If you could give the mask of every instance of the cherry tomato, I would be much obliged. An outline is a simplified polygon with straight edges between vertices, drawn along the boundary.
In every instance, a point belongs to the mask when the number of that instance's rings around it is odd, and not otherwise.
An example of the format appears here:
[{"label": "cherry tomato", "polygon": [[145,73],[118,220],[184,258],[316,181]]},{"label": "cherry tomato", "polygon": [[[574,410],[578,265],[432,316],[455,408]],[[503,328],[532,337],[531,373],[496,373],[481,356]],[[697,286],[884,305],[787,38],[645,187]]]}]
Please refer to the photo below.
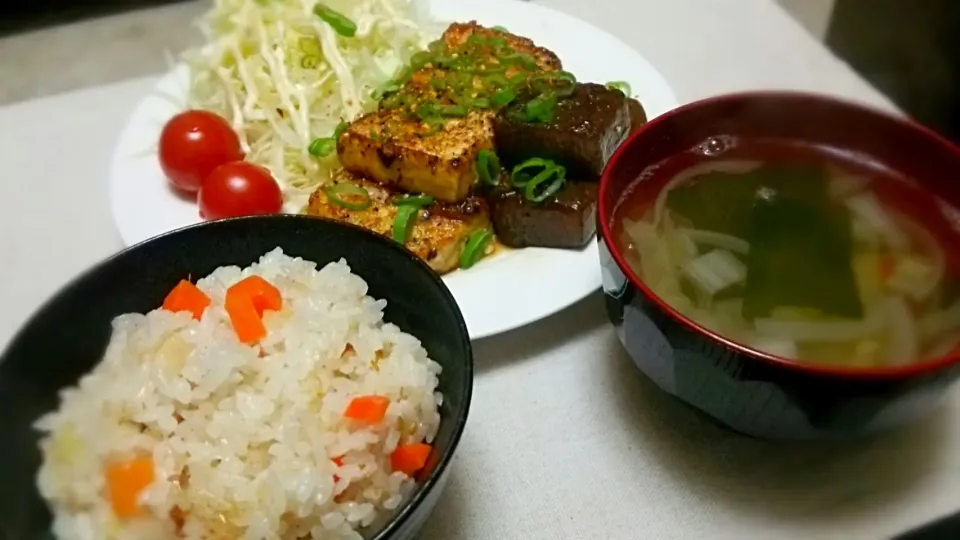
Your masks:
[{"label": "cherry tomato", "polygon": [[247,162],[237,161],[222,165],[214,170],[203,182],[198,197],[201,217],[210,220],[251,215],[280,213],[282,206],[282,194],[278,185],[266,168]]},{"label": "cherry tomato", "polygon": [[238,136],[226,120],[211,112],[200,110],[189,110],[174,116],[163,128],[159,143],[159,156],[161,166],[166,176],[175,187],[190,192],[199,190],[203,180],[215,169],[223,164],[244,159]]}]

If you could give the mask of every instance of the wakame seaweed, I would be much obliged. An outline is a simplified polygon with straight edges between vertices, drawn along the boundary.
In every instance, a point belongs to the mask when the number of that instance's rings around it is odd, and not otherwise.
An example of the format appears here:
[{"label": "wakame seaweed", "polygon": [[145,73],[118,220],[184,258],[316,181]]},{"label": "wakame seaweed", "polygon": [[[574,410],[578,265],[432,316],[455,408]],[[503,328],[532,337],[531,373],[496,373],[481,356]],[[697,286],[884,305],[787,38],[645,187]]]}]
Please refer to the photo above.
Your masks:
[{"label": "wakame seaweed", "polygon": [[862,318],[863,310],[851,263],[853,249],[850,214],[846,207],[832,202],[828,194],[827,172],[821,168],[807,167],[769,166],[755,172],[760,179],[751,211],[745,212],[749,217],[747,240],[751,246],[747,261],[747,276],[744,288],[743,316],[749,319],[768,316],[775,307],[813,308],[824,315],[851,318]]},{"label": "wakame seaweed", "polygon": [[746,238],[750,222],[750,210],[754,202],[755,195],[763,176],[756,171],[743,173],[710,172],[696,177],[687,183],[673,189],[667,195],[667,208],[691,222],[694,228],[721,233],[741,238]]},{"label": "wakame seaweed", "polygon": [[952,306],[955,302],[960,301],[960,277],[948,273],[945,277],[940,299],[939,308],[946,309]]}]

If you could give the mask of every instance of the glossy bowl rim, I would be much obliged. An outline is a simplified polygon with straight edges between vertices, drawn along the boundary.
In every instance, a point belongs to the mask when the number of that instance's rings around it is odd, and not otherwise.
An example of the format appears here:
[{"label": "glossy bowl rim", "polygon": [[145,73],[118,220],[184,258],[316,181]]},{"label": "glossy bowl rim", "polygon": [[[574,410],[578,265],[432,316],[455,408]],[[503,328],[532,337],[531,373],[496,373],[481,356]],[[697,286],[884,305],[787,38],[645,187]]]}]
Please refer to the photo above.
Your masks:
[{"label": "glossy bowl rim", "polygon": [[272,214],[235,217],[196,223],[171,230],[132,245],[110,255],[82,271],[54,290],[19,326],[0,351],[0,364],[6,357],[12,348],[21,338],[26,328],[32,324],[38,314],[49,308],[67,291],[112,263],[117,259],[135,251],[150,250],[152,242],[181,235],[199,228],[228,227],[235,223],[262,221],[321,222],[336,228],[351,229],[361,233],[383,249],[392,250],[413,261],[423,275],[439,288],[445,301],[453,307],[457,317],[458,336],[466,355],[462,360],[464,364],[463,406],[447,421],[454,422],[454,430],[448,447],[438,459],[436,465],[430,473],[418,486],[416,493],[399,507],[395,513],[370,540],[389,540],[420,511],[430,513],[433,509],[423,506],[428,496],[434,489],[444,487],[437,485],[444,476],[459,446],[471,408],[475,370],[473,349],[464,317],[453,295],[440,276],[421,259],[403,246],[387,238],[354,225],[323,218],[298,214]]},{"label": "glossy bowl rim", "polygon": [[960,364],[960,349],[944,357],[929,359],[902,366],[875,368],[850,368],[799,362],[753,349],[729,339],[697,323],[679,312],[656,295],[630,267],[613,238],[611,220],[615,204],[607,204],[608,193],[616,171],[635,145],[643,144],[643,139],[658,126],[698,109],[724,103],[747,102],[762,99],[780,99],[786,101],[819,102],[856,110],[862,113],[877,116],[893,123],[900,129],[930,144],[941,146],[960,160],[960,147],[928,128],[907,117],[896,115],[878,108],[831,95],[800,91],[778,90],[762,90],[722,94],[690,102],[656,117],[628,137],[612,156],[602,175],[598,192],[598,211],[599,231],[613,260],[632,286],[636,288],[661,310],[688,330],[748,358],[776,367],[822,377],[861,380],[884,380],[908,378],[925,375]]}]

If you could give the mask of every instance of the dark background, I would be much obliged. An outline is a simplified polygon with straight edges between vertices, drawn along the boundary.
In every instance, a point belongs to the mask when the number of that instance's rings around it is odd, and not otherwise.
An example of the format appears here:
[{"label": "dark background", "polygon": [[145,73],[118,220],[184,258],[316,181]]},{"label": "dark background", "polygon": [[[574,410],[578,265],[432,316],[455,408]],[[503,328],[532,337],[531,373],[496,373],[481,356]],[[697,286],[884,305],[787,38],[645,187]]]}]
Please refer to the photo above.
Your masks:
[{"label": "dark background", "polygon": [[0,0],[0,37],[14,33],[59,24],[141,8],[181,2],[186,0],[17,0]]},{"label": "dark background", "polygon": [[[919,121],[935,129],[960,144],[960,0],[838,0],[826,42],[829,47],[874,85]],[[14,0],[0,4],[0,35],[127,10],[185,0],[37,0],[33,2]]]},{"label": "dark background", "polygon": [[827,39],[828,46],[875,86],[918,120],[948,136],[960,145],[960,0],[838,0]]}]

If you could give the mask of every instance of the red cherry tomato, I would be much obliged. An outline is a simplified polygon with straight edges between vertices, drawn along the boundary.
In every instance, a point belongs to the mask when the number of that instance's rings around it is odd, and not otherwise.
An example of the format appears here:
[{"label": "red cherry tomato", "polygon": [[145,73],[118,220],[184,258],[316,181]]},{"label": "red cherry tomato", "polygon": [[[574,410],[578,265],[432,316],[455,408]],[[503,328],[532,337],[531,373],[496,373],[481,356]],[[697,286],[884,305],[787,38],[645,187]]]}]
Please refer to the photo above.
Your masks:
[{"label": "red cherry tomato", "polygon": [[238,136],[226,120],[211,112],[200,110],[189,110],[173,117],[163,128],[159,143],[159,156],[161,166],[166,176],[175,187],[190,192],[199,190],[202,182],[213,170],[223,164],[244,159]]},{"label": "red cherry tomato", "polygon": [[217,167],[203,182],[198,197],[201,217],[210,220],[251,215],[280,213],[282,206],[282,193],[277,183],[266,169],[252,163],[237,161]]}]

